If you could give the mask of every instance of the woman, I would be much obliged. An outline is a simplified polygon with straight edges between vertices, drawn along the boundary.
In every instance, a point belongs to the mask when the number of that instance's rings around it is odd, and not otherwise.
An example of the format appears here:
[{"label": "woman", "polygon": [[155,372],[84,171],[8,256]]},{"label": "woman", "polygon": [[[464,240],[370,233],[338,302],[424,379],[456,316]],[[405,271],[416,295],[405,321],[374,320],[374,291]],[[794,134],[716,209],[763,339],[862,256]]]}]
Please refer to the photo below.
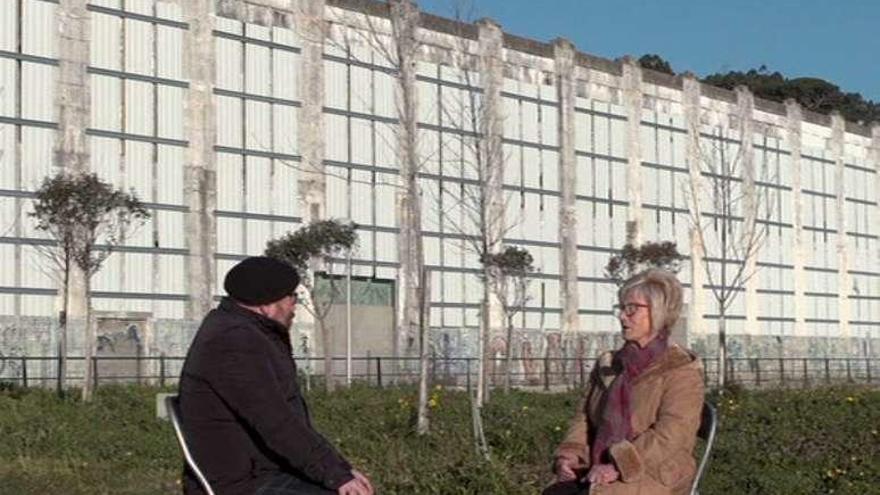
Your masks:
[{"label": "woman", "polygon": [[593,370],[585,399],[555,455],[554,471],[558,482],[546,490],[544,494],[583,493],[610,495],[673,495],[688,493],[696,468],[693,453],[704,397],[701,361],[692,353],[668,342],[671,329],[678,319],[682,304],[682,288],[675,276],[668,271],[653,269],[641,273],[627,280],[618,292],[619,303],[615,308],[626,341],[622,349],[601,355]]}]

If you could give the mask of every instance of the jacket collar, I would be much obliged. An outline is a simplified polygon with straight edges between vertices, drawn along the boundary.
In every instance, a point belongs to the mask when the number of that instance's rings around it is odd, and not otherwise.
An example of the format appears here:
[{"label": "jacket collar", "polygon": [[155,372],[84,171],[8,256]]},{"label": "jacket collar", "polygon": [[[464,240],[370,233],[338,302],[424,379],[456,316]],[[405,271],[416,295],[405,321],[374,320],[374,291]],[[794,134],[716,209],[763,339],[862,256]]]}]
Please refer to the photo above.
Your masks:
[{"label": "jacket collar", "polygon": [[288,338],[288,329],[276,321],[248,309],[240,305],[228,297],[223,297],[218,307],[219,310],[237,315],[252,321],[262,330],[272,334],[280,334],[283,338]]},{"label": "jacket collar", "polygon": [[[660,375],[668,371],[682,366],[695,365],[700,366],[701,364],[697,356],[689,351],[682,348],[676,344],[670,343],[668,348],[662,355],[634,380],[634,384],[646,379],[651,376]],[[613,370],[612,363],[615,352],[603,353],[599,359],[599,375],[606,389],[618,374]]]}]

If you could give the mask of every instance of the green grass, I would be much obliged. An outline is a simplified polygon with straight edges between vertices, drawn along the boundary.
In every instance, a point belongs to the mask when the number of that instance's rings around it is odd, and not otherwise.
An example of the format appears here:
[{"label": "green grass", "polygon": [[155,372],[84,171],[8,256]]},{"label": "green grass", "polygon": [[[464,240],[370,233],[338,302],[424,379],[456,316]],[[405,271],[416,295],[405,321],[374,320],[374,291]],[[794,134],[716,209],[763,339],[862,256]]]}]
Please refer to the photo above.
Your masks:
[{"label": "green grass", "polygon": [[[330,395],[313,391],[308,398],[317,427],[373,479],[380,493],[499,494],[535,494],[550,480],[548,472],[552,450],[561,438],[578,399],[577,394],[496,393],[484,413],[486,435],[492,449],[492,461],[486,464],[475,454],[471,438],[469,407],[464,393],[434,389],[432,432],[425,438],[413,434],[416,395],[414,389],[357,387]],[[150,494],[179,493],[180,458],[169,423],[155,419],[155,388],[107,387],[100,389],[94,403],[84,405],[75,399],[60,400],[47,390],[0,390],[0,494]],[[704,486],[704,493],[812,494],[817,493],[880,493],[880,391],[840,388],[805,391],[734,392],[725,396],[718,407],[722,418],[716,450]]]}]

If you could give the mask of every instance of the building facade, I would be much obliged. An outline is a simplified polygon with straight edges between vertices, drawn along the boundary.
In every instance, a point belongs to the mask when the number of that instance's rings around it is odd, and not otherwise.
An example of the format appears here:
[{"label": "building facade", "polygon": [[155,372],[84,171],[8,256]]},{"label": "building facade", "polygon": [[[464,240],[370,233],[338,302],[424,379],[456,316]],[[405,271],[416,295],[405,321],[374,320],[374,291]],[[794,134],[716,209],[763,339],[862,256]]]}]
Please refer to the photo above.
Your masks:
[{"label": "building facade", "polygon": [[[161,327],[178,333],[206,312],[222,292],[222,277],[237,260],[263,252],[266,242],[317,218],[347,218],[358,224],[359,244],[352,261],[354,276],[395,281],[398,321],[407,302],[401,232],[412,227],[401,198],[419,196],[425,261],[430,270],[430,322],[436,340],[448,354],[473,354],[482,298],[478,256],[470,244],[481,228],[473,222],[474,194],[490,198],[498,240],[529,249],[537,264],[525,310],[516,320],[524,339],[517,352],[547,353],[547,335],[593,335],[588,353],[607,343],[618,327],[610,312],[617,291],[602,271],[610,256],[628,242],[673,240],[689,259],[679,276],[686,285],[688,340],[711,354],[719,314],[714,294],[723,258],[712,236],[720,228],[715,175],[731,175],[739,204],[726,211],[742,229],[752,214],[764,240],[745,268],[755,274],[742,285],[727,314],[735,354],[765,353],[790,340],[796,353],[876,354],[869,344],[880,337],[880,173],[880,126],[870,127],[756,98],[743,89],[732,92],[702,84],[690,75],[673,77],[640,68],[632,59],[612,61],[579,52],[566,40],[543,43],[509,34],[489,19],[470,24],[418,13],[413,4],[394,2],[397,12],[377,3],[353,0],[4,0],[0,15],[0,232],[0,312],[6,321],[52,318],[60,307],[58,288],[36,246],[44,242],[28,215],[34,192],[44,178],[62,169],[94,171],[114,185],[135,191],[152,213],[152,220],[111,257],[92,282],[94,309],[111,315],[132,314],[149,321],[156,349]],[[407,191],[402,176],[402,121],[409,110],[416,118],[419,192]],[[397,47],[407,22],[413,23],[409,59]],[[401,65],[412,60],[416,77],[406,80]],[[492,169],[490,188],[479,186]],[[701,239],[695,218],[707,233]]]}]

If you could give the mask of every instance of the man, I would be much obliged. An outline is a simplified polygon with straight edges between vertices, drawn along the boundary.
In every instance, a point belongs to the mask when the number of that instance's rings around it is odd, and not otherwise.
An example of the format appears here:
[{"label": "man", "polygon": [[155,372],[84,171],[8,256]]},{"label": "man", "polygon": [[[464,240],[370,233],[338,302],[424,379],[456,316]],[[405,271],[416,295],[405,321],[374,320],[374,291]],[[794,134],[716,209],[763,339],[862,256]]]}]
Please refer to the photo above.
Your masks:
[{"label": "man", "polygon": [[[229,271],[223,284],[228,296],[206,316],[188,352],[180,380],[181,420],[194,456],[216,495],[267,495],[312,494],[371,495],[373,491],[370,481],[350,465],[332,445],[313,428],[306,405],[299,388],[288,330],[294,316],[299,276],[290,265],[267,257],[251,257],[240,262]],[[184,478],[184,493],[203,494],[195,477],[187,468]]]}]

